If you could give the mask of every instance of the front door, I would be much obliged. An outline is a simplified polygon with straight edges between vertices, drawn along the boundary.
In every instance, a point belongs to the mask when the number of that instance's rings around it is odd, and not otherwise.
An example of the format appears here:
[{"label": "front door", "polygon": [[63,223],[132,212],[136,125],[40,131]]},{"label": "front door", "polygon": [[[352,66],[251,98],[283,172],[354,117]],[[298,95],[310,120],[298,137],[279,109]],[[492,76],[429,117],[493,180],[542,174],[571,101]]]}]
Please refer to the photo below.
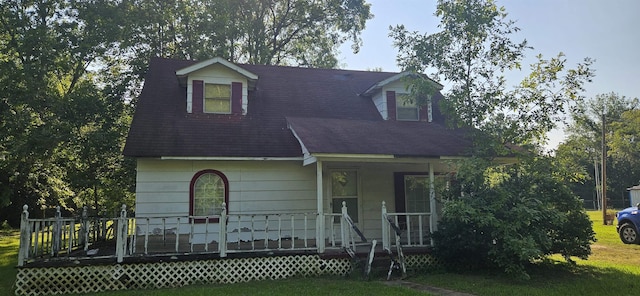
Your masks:
[{"label": "front door", "polygon": [[345,202],[347,207],[347,213],[355,223],[359,223],[359,209],[358,205],[359,189],[358,170],[336,170],[331,172],[331,205],[333,213],[341,213],[342,203]]}]

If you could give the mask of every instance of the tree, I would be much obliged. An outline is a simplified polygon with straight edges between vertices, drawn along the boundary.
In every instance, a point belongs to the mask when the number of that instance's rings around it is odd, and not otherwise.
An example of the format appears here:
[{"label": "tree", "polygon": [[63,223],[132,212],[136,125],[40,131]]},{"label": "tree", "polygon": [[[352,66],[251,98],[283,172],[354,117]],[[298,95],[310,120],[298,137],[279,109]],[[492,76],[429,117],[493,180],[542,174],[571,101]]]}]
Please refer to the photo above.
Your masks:
[{"label": "tree", "polygon": [[[638,140],[640,133],[640,110],[636,109],[631,109],[622,113],[619,121],[612,122],[609,129],[610,133],[609,139],[607,143],[609,149],[609,155],[612,160],[615,170],[614,174],[607,172],[607,177],[612,176],[608,184],[612,185],[613,194],[607,196],[616,199],[627,194],[626,188],[631,186],[640,184],[640,170],[637,169],[640,167],[640,144]],[[621,199],[625,202],[618,207],[623,208],[629,206],[625,199]]]},{"label": "tree", "polygon": [[631,108],[621,113],[620,120],[611,123],[610,128],[612,132],[609,144],[611,156],[626,161],[640,163],[640,139],[637,138],[640,136],[640,110]]},{"label": "tree", "polygon": [[[110,19],[115,8],[111,1],[60,1],[5,1],[0,4],[0,87],[0,115],[3,119],[1,123],[0,148],[0,214],[16,226],[23,205],[28,204],[32,210],[46,210],[58,205],[69,211],[73,211],[83,204],[76,204],[73,199],[80,190],[76,185],[80,183],[78,178],[91,176],[84,174],[70,174],[69,168],[106,156],[103,150],[92,150],[82,155],[76,147],[88,147],[78,131],[106,131],[111,123],[125,119],[128,112],[122,97],[117,95],[104,96],[112,90],[101,86],[99,77],[92,76],[90,66],[97,67],[100,58],[113,49],[120,37],[120,27]],[[120,127],[118,136],[102,142],[102,135],[94,138],[93,145],[102,145],[118,151],[125,133]],[[39,216],[43,212],[33,211],[33,216]],[[100,110],[86,111],[97,106]],[[95,71],[105,76],[108,72]]]},{"label": "tree", "polygon": [[366,21],[374,17],[370,12],[370,5],[363,0],[333,0],[321,1],[299,0],[196,0],[174,1],[134,0],[123,3],[123,10],[127,12],[126,24],[128,38],[123,39],[121,47],[122,51],[135,56],[131,62],[135,69],[135,73],[144,73],[149,59],[155,56],[184,59],[205,59],[219,56],[234,62],[256,64],[301,65],[299,66],[333,68],[337,66],[336,50],[343,43],[349,40],[353,42],[352,49],[357,52],[362,42],[359,36],[365,27]]},{"label": "tree", "polygon": [[638,181],[638,177],[633,167],[638,164],[636,159],[625,157],[625,153],[620,151],[624,136],[619,137],[615,135],[623,130],[622,125],[634,122],[623,118],[623,114],[630,110],[637,109],[640,105],[638,99],[629,98],[613,93],[599,94],[584,103],[571,113],[571,122],[565,131],[568,135],[565,141],[559,145],[556,154],[557,159],[567,166],[573,167],[575,171],[581,172],[582,178],[574,180],[570,184],[573,191],[585,200],[595,200],[596,189],[595,182],[595,165],[599,167],[601,163],[602,149],[602,115],[605,114],[607,130],[608,130],[607,143],[609,150],[607,161],[607,197],[612,201],[611,206],[623,207],[627,205],[622,198],[626,193],[626,188]]},{"label": "tree", "polygon": [[[506,71],[520,69],[525,50],[530,49],[526,41],[513,42],[509,36],[520,30],[513,21],[508,20],[504,8],[496,6],[493,0],[439,0],[435,14],[441,18],[440,32],[422,35],[418,32],[409,32],[401,25],[391,29],[390,36],[395,39],[394,44],[399,50],[398,63],[407,70],[422,72],[434,69],[431,77],[444,79],[450,86],[442,105],[454,125],[475,127],[495,137],[500,143],[525,144],[544,142],[546,135],[563,117],[564,111],[577,107],[582,99],[580,92],[593,75],[593,70],[589,68],[592,62],[588,57],[574,69],[568,69],[562,53],[548,60],[539,55],[536,62],[530,66],[531,73],[516,87],[508,89],[505,75]],[[416,80],[411,87],[419,92],[428,89],[422,80]]]},{"label": "tree", "polygon": [[[440,32],[422,35],[418,32],[409,32],[402,26],[390,27],[395,46],[399,49],[398,62],[404,69],[422,73],[433,69],[431,77],[444,79],[450,88],[444,95],[441,106],[453,126],[466,128],[475,132],[473,158],[463,162],[456,177],[444,192],[443,217],[434,236],[437,256],[447,263],[499,268],[508,273],[527,277],[525,264],[553,253],[584,258],[590,254],[590,243],[594,241],[594,235],[589,221],[580,202],[564,184],[567,179],[576,177],[562,170],[550,158],[538,156],[534,149],[505,149],[515,144],[522,148],[543,144],[547,133],[564,118],[564,112],[578,107],[583,99],[581,92],[593,75],[590,59],[586,58],[573,69],[568,69],[562,52],[549,60],[537,55],[537,61],[530,66],[530,73],[516,86],[509,88],[505,77],[506,71],[519,70],[525,51],[531,49],[526,41],[514,42],[510,36],[519,30],[513,21],[507,19],[507,12],[490,0],[439,0],[435,14],[441,18]],[[412,79],[409,86],[413,100],[424,105],[428,97],[421,94],[435,91],[431,83],[422,79]],[[494,164],[491,159],[503,153],[521,158],[519,163],[505,166]]]}]

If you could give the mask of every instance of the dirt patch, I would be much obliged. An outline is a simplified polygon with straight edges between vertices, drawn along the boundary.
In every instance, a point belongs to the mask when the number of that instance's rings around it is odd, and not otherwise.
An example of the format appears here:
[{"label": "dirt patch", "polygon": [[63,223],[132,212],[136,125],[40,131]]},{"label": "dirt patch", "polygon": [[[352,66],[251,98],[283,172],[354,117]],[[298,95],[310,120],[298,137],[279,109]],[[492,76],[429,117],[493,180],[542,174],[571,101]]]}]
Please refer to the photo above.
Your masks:
[{"label": "dirt patch", "polygon": [[397,280],[393,281],[385,281],[384,284],[391,286],[400,286],[405,287],[410,289],[427,293],[434,295],[453,296],[474,296],[474,294],[464,293],[440,288],[421,284],[402,280]]}]

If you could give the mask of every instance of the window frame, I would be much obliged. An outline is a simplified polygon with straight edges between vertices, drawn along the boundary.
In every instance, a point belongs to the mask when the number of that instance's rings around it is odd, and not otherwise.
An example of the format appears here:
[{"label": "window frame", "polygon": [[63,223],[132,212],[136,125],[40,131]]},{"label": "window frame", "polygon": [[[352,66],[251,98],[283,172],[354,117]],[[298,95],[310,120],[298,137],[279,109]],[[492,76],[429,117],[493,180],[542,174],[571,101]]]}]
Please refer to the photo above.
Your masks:
[{"label": "window frame", "polygon": [[[232,84],[219,83],[215,83],[203,82],[202,92],[203,90],[202,105],[203,113],[210,114],[232,114],[233,110],[233,93]],[[211,112],[207,111],[206,106],[207,97],[206,94],[207,85],[214,85],[227,86],[229,89],[229,95],[227,99],[228,99],[229,105],[229,110],[226,112]],[[219,98],[215,97],[213,98],[209,98],[216,100],[216,99],[221,100],[222,97]]]},{"label": "window frame", "polygon": [[[206,174],[214,174],[221,178],[223,182],[224,186],[224,196],[225,210],[228,211],[229,207],[229,182],[226,176],[221,172],[217,170],[211,169],[205,169],[195,173],[190,182],[189,189],[189,216],[192,217],[194,216],[194,208],[195,204],[194,200],[195,186],[197,180],[202,176]],[[205,218],[190,218],[193,222],[198,223],[203,223],[207,222],[214,223],[219,223],[219,217],[211,217],[207,219]]]},{"label": "window frame", "polygon": [[[407,187],[409,178],[424,178],[427,182],[426,190],[427,190],[426,194],[426,198],[422,201],[428,210],[428,213],[432,214],[431,206],[430,187],[431,186],[430,182],[430,178],[428,173],[408,173],[403,175],[404,186],[403,190],[404,194],[404,202],[405,210],[410,208],[415,209],[415,204],[413,208],[410,204]],[[425,212],[421,211],[414,210],[411,212]]]}]

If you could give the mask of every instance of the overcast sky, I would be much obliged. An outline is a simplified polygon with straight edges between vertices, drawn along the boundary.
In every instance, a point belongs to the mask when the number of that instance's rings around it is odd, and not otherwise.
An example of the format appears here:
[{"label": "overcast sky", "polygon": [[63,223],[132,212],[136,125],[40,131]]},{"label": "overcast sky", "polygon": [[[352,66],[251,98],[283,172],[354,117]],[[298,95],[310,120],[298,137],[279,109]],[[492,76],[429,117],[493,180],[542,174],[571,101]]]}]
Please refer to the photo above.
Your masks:
[{"label": "overcast sky", "polygon": [[[534,49],[527,53],[526,65],[534,61],[534,57],[539,53],[548,58],[555,56],[559,52],[565,53],[570,68],[587,57],[595,59],[596,76],[591,84],[587,84],[585,95],[591,97],[603,93],[615,92],[628,97],[640,97],[640,0],[520,0],[502,1],[498,0],[498,5],[504,6],[509,16],[522,31],[513,38],[517,41],[525,38]],[[381,68],[385,71],[400,71],[395,61],[397,52],[388,36],[390,25],[403,24],[410,31],[418,31],[424,34],[437,32],[439,19],[434,16],[436,0],[368,0],[372,5],[372,13],[376,16],[368,24],[362,35],[364,44],[358,54],[353,54],[348,43],[341,48],[340,63],[342,68],[358,70]],[[551,134],[550,146],[554,147],[565,137],[561,131],[556,131]],[[524,73],[516,73],[511,75],[516,78],[513,83],[517,83]]]}]

